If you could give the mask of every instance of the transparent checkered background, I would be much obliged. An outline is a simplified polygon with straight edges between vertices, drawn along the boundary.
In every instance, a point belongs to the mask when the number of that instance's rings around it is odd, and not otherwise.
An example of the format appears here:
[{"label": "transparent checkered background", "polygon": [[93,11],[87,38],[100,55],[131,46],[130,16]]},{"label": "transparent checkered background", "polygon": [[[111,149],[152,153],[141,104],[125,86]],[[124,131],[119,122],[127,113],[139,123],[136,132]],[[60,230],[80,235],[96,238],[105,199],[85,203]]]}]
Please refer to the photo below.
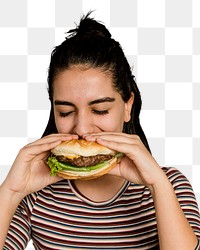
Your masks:
[{"label": "transparent checkered background", "polygon": [[50,105],[49,105],[46,87],[47,70],[50,57],[50,53],[54,46],[62,42],[68,29],[74,27],[74,23],[78,23],[81,16],[91,10],[97,10],[91,15],[104,22],[111,32],[114,38],[119,40],[131,65],[142,95],[143,103],[141,118],[142,125],[147,136],[154,156],[160,165],[175,166],[185,174],[192,183],[198,201],[200,205],[200,185],[199,181],[200,175],[200,0],[82,0],[0,0],[0,153],[0,183],[4,180],[19,149],[29,142],[38,138],[42,135],[48,119]]}]

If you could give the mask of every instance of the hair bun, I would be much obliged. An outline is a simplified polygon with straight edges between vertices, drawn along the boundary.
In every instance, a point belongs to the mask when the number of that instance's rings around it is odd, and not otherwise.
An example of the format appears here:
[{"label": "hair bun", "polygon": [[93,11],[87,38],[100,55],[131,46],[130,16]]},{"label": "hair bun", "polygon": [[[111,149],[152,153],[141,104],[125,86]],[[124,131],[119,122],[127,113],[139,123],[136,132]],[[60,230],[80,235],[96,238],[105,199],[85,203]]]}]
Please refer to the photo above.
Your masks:
[{"label": "hair bun", "polygon": [[107,28],[102,24],[99,22],[98,22],[92,18],[89,17],[89,15],[93,12],[89,12],[87,15],[82,17],[79,24],[76,28],[69,31],[68,33],[71,33],[71,36],[76,36],[74,35],[81,36],[93,36],[93,35],[109,38],[111,38],[111,35]]}]

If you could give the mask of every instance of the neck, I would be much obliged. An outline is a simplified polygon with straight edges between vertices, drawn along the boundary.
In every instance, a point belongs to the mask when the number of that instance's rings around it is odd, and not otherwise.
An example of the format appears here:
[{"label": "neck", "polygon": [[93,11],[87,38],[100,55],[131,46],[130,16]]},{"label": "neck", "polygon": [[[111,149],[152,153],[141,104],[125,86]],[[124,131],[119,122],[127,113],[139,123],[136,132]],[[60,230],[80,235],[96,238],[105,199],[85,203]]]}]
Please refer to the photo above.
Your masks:
[{"label": "neck", "polygon": [[80,180],[76,180],[75,179],[74,184],[77,190],[84,196],[88,199],[89,199],[95,202],[102,202],[107,201],[114,197],[121,188],[124,185],[125,181],[123,178],[116,176],[107,174],[103,176],[96,179],[89,180],[87,181]]}]

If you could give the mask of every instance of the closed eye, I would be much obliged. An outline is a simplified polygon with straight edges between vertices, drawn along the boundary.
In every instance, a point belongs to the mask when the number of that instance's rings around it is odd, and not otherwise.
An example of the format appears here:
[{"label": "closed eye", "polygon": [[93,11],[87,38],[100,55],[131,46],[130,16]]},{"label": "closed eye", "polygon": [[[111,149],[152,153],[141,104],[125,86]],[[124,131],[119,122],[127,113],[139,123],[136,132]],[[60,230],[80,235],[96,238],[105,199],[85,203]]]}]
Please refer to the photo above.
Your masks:
[{"label": "closed eye", "polygon": [[73,113],[75,111],[71,111],[69,112],[61,112],[59,113],[60,117],[66,117]]},{"label": "closed eye", "polygon": [[101,115],[105,115],[109,113],[109,111],[107,110],[97,110],[93,109],[92,111],[94,114]]}]

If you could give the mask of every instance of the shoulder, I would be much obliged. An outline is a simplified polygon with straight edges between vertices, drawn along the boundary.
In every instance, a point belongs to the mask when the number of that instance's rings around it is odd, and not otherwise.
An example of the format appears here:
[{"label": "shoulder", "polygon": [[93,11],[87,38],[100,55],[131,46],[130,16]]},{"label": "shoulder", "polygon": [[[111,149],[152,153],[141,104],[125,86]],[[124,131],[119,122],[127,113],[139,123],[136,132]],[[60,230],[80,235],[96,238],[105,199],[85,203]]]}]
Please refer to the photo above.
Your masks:
[{"label": "shoulder", "polygon": [[165,173],[168,178],[172,184],[173,184],[178,181],[182,181],[181,180],[185,182],[185,183],[189,183],[189,180],[187,178],[181,171],[174,167],[162,167],[162,169]]},{"label": "shoulder", "polygon": [[164,167],[162,169],[166,174],[173,187],[180,204],[190,204],[190,206],[194,206],[198,211],[198,207],[195,195],[191,184],[187,178],[182,172],[177,169],[173,167],[168,168]]},{"label": "shoulder", "polygon": [[25,197],[21,202],[19,206],[19,208],[21,207],[25,208],[29,210],[29,212],[33,212],[32,211],[39,201],[40,202],[41,200],[45,201],[49,200],[54,199],[57,197],[60,197],[68,195],[70,192],[71,194],[71,188],[70,190],[69,184],[67,180],[63,180],[56,183],[49,185],[42,189],[36,192],[30,194]]}]

